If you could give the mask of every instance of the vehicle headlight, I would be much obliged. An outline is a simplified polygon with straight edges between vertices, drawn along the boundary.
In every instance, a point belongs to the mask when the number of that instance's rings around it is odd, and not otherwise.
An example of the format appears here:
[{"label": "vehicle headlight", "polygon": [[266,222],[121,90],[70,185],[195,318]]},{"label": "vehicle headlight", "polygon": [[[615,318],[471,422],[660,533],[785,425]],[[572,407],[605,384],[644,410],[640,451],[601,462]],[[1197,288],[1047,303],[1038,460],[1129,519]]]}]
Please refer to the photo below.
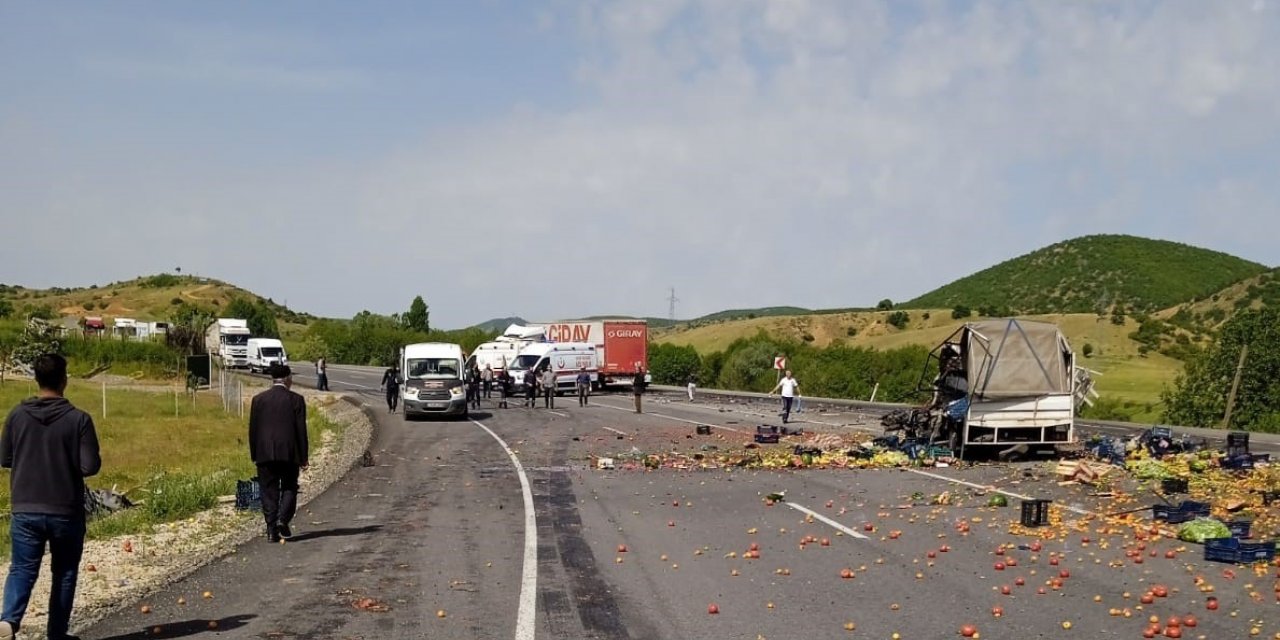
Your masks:
[{"label": "vehicle headlight", "polygon": [[465,395],[465,386],[458,386],[450,388],[450,394],[453,396],[461,396]]},{"label": "vehicle headlight", "polygon": [[419,390],[412,388],[406,388],[402,391],[404,396],[410,398],[416,398]]}]

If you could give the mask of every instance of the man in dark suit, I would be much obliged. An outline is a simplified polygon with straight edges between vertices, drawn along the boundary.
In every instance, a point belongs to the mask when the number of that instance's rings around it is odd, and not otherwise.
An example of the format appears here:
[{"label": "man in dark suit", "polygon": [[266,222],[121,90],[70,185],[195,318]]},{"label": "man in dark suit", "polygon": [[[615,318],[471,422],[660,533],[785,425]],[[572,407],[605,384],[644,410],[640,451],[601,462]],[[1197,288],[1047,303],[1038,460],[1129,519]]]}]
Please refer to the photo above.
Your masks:
[{"label": "man in dark suit", "polygon": [[274,383],[270,389],[255,396],[251,404],[249,427],[249,439],[251,458],[257,467],[263,513],[266,521],[268,540],[275,542],[292,537],[290,523],[296,512],[299,472],[308,465],[308,442],[305,399],[299,394],[291,391],[291,371],[287,365],[277,364],[269,369]]}]

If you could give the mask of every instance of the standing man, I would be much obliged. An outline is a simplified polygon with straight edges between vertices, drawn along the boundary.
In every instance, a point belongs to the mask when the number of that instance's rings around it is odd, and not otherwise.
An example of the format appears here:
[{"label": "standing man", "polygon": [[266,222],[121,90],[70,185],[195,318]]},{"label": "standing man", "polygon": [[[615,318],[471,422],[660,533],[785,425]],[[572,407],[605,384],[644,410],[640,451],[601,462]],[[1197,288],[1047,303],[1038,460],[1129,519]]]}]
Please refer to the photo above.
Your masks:
[{"label": "standing man", "polygon": [[695,393],[697,385],[697,379],[695,374],[690,373],[687,379],[687,386],[688,398],[690,402],[693,402],[695,398]]},{"label": "standing man", "polygon": [[251,404],[249,424],[249,439],[251,458],[257,467],[262,506],[268,541],[275,542],[291,539],[292,535],[290,524],[296,512],[299,474],[308,464],[309,452],[305,401],[301,395],[291,391],[292,381],[290,367],[278,363],[269,369],[274,383],[271,388],[255,396]]},{"label": "standing man", "polygon": [[491,398],[494,379],[494,373],[490,365],[486,364],[486,365],[482,373],[482,383],[484,398],[487,399]]},{"label": "standing man", "polygon": [[537,377],[535,373],[532,369],[527,369],[523,374],[523,383],[526,396],[525,406],[529,408],[536,408]]},{"label": "standing man", "polygon": [[638,364],[636,373],[633,379],[633,390],[635,413],[642,413],[642,396],[645,390],[647,383],[644,367]]},{"label": "standing man", "polygon": [[591,382],[591,375],[587,372],[586,367],[582,367],[576,377],[576,386],[578,394],[579,406],[583,407],[587,406]]},{"label": "standing man", "polygon": [[783,377],[769,394],[771,396],[780,390],[783,403],[782,421],[784,424],[788,423],[794,400],[798,397],[798,382],[792,375],[792,371],[788,369]]},{"label": "standing man", "polygon": [[512,377],[504,368],[497,376],[497,383],[499,387],[500,399],[499,407],[504,409],[508,408],[507,400],[510,394],[512,382]]},{"label": "standing man", "polygon": [[389,408],[389,413],[395,414],[400,394],[400,387],[403,382],[403,379],[398,369],[398,364],[394,363],[385,371],[380,387],[385,389],[386,397],[386,401]]},{"label": "standing man", "polygon": [[480,409],[481,389],[481,372],[474,364],[467,377],[468,393],[471,399],[470,404],[471,408],[476,409]]},{"label": "standing man", "polygon": [[544,396],[544,407],[550,409],[554,409],[554,400],[558,385],[557,376],[549,362],[542,374],[541,382]]},{"label": "standing man", "polygon": [[4,589],[3,612],[0,616],[0,640],[13,640],[25,615],[47,544],[51,554],[52,587],[48,606],[47,635],[52,640],[74,639],[68,633],[86,530],[84,478],[95,475],[102,466],[94,423],[88,414],[75,408],[63,395],[67,383],[66,360],[55,353],[38,356],[32,366],[39,391],[36,397],[24,401],[9,413],[0,436],[0,466],[11,469],[11,566]]},{"label": "standing man", "polygon": [[317,390],[322,391],[329,391],[329,388],[327,376],[327,363],[325,357],[321,356],[316,363]]}]

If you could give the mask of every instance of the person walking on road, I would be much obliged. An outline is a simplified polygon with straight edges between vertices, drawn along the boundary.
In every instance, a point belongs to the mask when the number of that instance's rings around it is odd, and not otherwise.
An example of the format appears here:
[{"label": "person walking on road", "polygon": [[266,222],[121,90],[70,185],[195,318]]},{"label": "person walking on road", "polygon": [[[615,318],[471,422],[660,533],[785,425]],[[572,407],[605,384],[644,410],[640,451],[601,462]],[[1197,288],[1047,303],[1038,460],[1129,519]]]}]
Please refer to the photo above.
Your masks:
[{"label": "person walking on road", "polygon": [[647,380],[643,366],[638,366],[632,383],[635,409],[636,414],[642,413],[642,396],[647,385]]},{"label": "person walking on road", "polygon": [[497,384],[499,388],[500,398],[499,407],[505,409],[509,407],[507,401],[510,394],[512,383],[512,377],[505,369],[497,375]]},{"label": "person walking on road", "polygon": [[479,369],[473,366],[468,375],[467,380],[467,392],[470,399],[470,405],[472,409],[480,409],[481,389],[481,373]]},{"label": "person walking on road", "polygon": [[544,396],[544,407],[550,409],[555,409],[554,403],[558,385],[557,375],[549,363],[542,373],[541,384]]},{"label": "person walking on road", "polygon": [[788,423],[794,400],[799,396],[799,383],[792,375],[792,370],[787,370],[783,378],[779,380],[778,384],[769,392],[770,397],[780,390],[783,404],[782,421],[784,424]]},{"label": "person walking on road", "polygon": [[385,372],[380,386],[385,390],[386,396],[386,401],[389,408],[389,413],[395,414],[400,394],[400,387],[403,382],[403,378],[400,373],[397,366],[394,362]]},{"label": "person walking on road", "polygon": [[322,391],[329,391],[329,388],[327,374],[327,364],[326,359],[322,356],[315,363],[317,382],[317,390]]},{"label": "person walking on road", "polygon": [[301,395],[291,390],[292,380],[290,367],[277,363],[270,368],[273,383],[271,388],[255,396],[251,404],[249,423],[249,442],[251,458],[257,467],[262,509],[266,525],[266,534],[269,541],[274,542],[290,539],[293,535],[290,524],[296,512],[299,470],[307,468],[309,451],[306,416],[306,403]]},{"label": "person walking on road", "polygon": [[63,397],[67,382],[66,360],[55,353],[38,356],[32,365],[39,390],[37,396],[19,403],[8,415],[0,435],[0,466],[10,469],[11,518],[11,563],[3,594],[3,611],[0,615],[0,639],[12,640],[22,625],[47,545],[51,554],[52,585],[47,612],[47,636],[52,640],[75,639],[68,633],[86,530],[84,478],[97,474],[102,465],[94,422],[89,415],[78,409]]},{"label": "person walking on road", "polygon": [[695,393],[697,385],[697,380],[696,375],[691,373],[687,378],[687,388],[688,398],[690,402],[693,402],[695,398]]},{"label": "person walking on road", "polygon": [[588,405],[588,399],[590,391],[591,381],[591,377],[584,366],[577,375],[575,380],[579,403],[580,408]]},{"label": "person walking on road", "polygon": [[523,375],[523,381],[525,396],[526,394],[525,406],[529,408],[536,408],[537,378],[536,373],[531,369],[527,369]]},{"label": "person walking on road", "polygon": [[486,364],[483,371],[480,374],[480,386],[484,388],[484,399],[487,400],[493,397],[493,367]]}]

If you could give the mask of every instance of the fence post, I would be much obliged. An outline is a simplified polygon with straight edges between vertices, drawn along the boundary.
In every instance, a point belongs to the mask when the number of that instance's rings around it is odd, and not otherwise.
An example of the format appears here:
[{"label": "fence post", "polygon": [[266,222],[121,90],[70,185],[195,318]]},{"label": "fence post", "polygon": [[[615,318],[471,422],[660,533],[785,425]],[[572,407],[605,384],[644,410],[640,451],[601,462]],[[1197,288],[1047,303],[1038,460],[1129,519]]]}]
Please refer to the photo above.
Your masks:
[{"label": "fence post", "polygon": [[107,405],[106,386],[106,382],[105,377],[102,382],[102,415],[104,419],[107,417]]},{"label": "fence post", "polygon": [[874,386],[870,397],[869,402],[874,402],[878,391],[879,382],[877,381]]}]

